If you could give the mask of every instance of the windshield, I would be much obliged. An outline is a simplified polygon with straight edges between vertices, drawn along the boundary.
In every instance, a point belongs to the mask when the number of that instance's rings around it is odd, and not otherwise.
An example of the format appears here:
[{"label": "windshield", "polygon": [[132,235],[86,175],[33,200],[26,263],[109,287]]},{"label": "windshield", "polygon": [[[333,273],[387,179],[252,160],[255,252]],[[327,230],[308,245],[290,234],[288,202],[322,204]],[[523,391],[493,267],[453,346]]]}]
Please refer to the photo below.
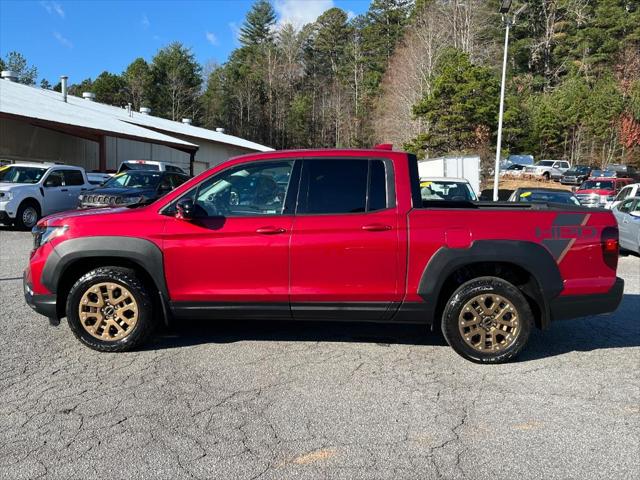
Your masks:
[{"label": "windshield", "polygon": [[7,166],[3,167],[0,167],[0,182],[22,184],[34,184],[39,181],[47,170],[46,168],[37,167],[15,166]]},{"label": "windshield", "polygon": [[536,165],[541,166],[553,166],[554,162],[553,160],[543,160],[536,163]]},{"label": "windshield", "polygon": [[540,202],[559,203],[580,205],[579,200],[573,195],[568,192],[535,191],[527,191],[525,190],[519,194],[517,201],[526,202]]},{"label": "windshield", "polygon": [[130,170],[151,170],[158,171],[160,170],[159,165],[155,164],[146,163],[130,162],[123,162],[120,167],[119,172],[122,172]]},{"label": "windshield", "polygon": [[604,181],[598,180],[587,180],[580,186],[579,190],[598,189],[614,190],[614,182],[605,180]]},{"label": "windshield", "polygon": [[425,180],[420,182],[421,194],[422,200],[427,201],[437,200],[456,201],[477,201],[475,194],[469,184],[461,182],[445,181],[431,181]]},{"label": "windshield", "polygon": [[129,171],[124,173],[121,173],[113,177],[103,184],[103,187],[116,188],[156,188],[162,176],[160,173],[146,172],[139,172]]}]

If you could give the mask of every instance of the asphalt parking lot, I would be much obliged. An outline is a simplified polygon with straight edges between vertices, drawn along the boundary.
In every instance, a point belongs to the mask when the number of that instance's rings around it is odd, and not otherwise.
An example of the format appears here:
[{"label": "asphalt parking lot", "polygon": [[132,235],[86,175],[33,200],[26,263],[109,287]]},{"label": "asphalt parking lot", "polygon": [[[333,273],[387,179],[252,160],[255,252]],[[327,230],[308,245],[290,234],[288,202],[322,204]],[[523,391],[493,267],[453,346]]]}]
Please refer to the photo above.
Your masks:
[{"label": "asphalt parking lot", "polygon": [[528,348],[516,363],[483,367],[465,361],[448,348],[440,336],[419,327],[352,324],[224,323],[191,322],[161,333],[145,351],[121,354],[101,354],[87,349],[74,339],[65,322],[54,328],[23,304],[21,276],[31,244],[31,234],[0,230],[0,478],[133,478],[256,478],[525,479],[637,479],[640,442],[640,257],[621,257],[619,273],[626,281],[624,301],[616,314],[556,323],[548,331],[535,333]]}]

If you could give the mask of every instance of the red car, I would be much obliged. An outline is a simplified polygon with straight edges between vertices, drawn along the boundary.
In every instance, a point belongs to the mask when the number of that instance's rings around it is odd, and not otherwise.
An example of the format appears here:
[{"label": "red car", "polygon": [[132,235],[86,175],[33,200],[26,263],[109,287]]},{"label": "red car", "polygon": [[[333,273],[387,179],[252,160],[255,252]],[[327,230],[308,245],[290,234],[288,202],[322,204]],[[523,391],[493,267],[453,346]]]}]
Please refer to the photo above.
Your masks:
[{"label": "red car", "polygon": [[634,183],[634,180],[630,178],[608,177],[593,177],[583,182],[575,194],[582,205],[589,207],[604,207],[607,203],[612,201],[624,186]]},{"label": "red car", "polygon": [[86,345],[100,351],[124,351],[140,345],[159,323],[189,318],[226,319],[358,320],[371,322],[418,323],[441,328],[448,343],[465,358],[484,363],[504,362],[522,350],[533,327],[545,328],[554,320],[615,311],[622,297],[623,281],[617,277],[618,231],[612,212],[569,206],[560,209],[543,204],[485,203],[421,199],[416,156],[381,148],[369,150],[329,150],[277,151],[236,157],[196,177],[148,206],[71,212],[44,218],[34,230],[35,244],[23,281],[27,304],[56,324],[65,315],[74,334]]}]

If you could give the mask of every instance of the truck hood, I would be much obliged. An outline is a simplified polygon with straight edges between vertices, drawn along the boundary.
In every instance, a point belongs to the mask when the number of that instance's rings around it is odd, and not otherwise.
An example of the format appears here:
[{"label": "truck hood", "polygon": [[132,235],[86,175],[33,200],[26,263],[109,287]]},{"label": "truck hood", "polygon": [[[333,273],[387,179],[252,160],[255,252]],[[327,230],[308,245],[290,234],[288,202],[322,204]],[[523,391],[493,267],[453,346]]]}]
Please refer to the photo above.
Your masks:
[{"label": "truck hood", "polygon": [[19,187],[23,187],[27,186],[36,187],[37,185],[38,184],[22,183],[21,183],[0,182],[0,190],[3,191],[8,191]]},{"label": "truck hood", "polygon": [[[132,209],[124,207],[119,207],[117,208],[100,208],[85,210],[74,210],[53,214],[42,219],[37,224],[41,226],[59,226],[67,224],[69,221],[73,222],[79,219],[80,220],[99,219],[100,216],[116,214],[126,215],[131,214],[136,214],[141,209]],[[126,218],[122,218],[122,221],[126,221]]]},{"label": "truck hood", "polygon": [[89,195],[105,195],[127,197],[131,197],[144,196],[148,198],[152,198],[156,196],[156,192],[155,189],[139,188],[122,188],[112,187],[110,188],[98,188],[90,191]]}]

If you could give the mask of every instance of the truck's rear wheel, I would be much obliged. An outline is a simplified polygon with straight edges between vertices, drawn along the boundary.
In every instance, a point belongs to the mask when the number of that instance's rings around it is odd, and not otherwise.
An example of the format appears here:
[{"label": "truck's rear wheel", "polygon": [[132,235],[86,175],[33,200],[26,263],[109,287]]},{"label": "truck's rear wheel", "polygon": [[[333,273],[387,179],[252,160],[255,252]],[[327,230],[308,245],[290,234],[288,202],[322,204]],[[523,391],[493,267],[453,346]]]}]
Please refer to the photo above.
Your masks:
[{"label": "truck's rear wheel", "polygon": [[69,326],[77,338],[83,343],[93,349],[106,352],[127,351],[141,345],[153,330],[152,302],[143,284],[136,276],[134,270],[118,267],[100,267],[85,274],[72,286],[67,301],[66,309]]},{"label": "truck's rear wheel", "polygon": [[458,354],[472,361],[480,363],[503,363],[515,357],[527,343],[533,323],[533,317],[530,307],[520,290],[510,283],[497,277],[479,277],[462,284],[449,299],[443,314],[442,323],[442,331],[448,343]]}]

